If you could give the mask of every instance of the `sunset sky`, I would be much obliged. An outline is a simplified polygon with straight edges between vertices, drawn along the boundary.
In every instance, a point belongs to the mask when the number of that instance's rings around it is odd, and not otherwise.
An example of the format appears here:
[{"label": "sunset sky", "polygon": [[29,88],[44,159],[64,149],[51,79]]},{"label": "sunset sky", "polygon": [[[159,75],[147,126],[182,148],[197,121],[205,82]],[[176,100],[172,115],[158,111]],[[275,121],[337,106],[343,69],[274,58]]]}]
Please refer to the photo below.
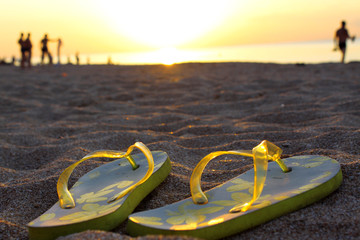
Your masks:
[{"label": "sunset sky", "polygon": [[[178,0],[64,0],[60,1],[38,0],[17,0],[15,1],[1,1],[0,6],[1,35],[0,42],[0,57],[9,57],[13,55],[19,56],[19,47],[17,43],[20,32],[31,32],[34,49],[34,55],[40,55],[40,40],[46,32],[51,39],[63,38],[63,54],[72,54],[78,51],[82,53],[128,52],[169,47],[184,48],[197,48],[249,44],[306,41],[332,39],[336,28],[340,27],[340,20],[346,20],[351,34],[360,36],[360,0],[341,1],[337,0],[292,0]],[[51,43],[51,48],[55,51],[56,43]]]}]

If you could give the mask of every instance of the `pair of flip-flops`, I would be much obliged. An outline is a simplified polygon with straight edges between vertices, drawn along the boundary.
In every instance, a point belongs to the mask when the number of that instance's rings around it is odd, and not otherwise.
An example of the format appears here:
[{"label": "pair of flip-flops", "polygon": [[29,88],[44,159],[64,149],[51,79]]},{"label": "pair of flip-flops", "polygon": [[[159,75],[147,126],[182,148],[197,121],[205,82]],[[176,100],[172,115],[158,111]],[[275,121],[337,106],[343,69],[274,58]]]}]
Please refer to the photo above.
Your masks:
[{"label": "pair of flip-flops", "polygon": [[[216,239],[235,234],[290,212],[306,206],[328,195],[340,186],[342,179],[342,175],[339,163],[327,157],[319,156],[298,156],[280,160],[282,150],[268,141],[264,141],[251,151],[221,151],[211,153],[202,159],[195,168],[191,177],[190,186],[192,197],[163,207],[130,215],[140,201],[167,177],[171,168],[169,157],[164,151],[151,151],[143,144],[138,142],[128,148],[127,153],[116,151],[104,150],[91,153],[69,167],[61,174],[57,187],[59,198],[59,202],[38,218],[28,224],[30,239],[55,239],[56,237],[90,229],[111,230],[128,218],[127,231],[132,236],[138,236],[152,234],[186,235],[208,239]],[[210,160],[224,154],[232,154],[253,157],[254,161],[254,168],[223,184],[204,193],[201,189],[201,174]],[[84,160],[96,157],[117,158],[117,160],[103,165],[89,172],[78,180],[69,192],[67,184],[70,175],[76,166]],[[142,153],[130,155],[134,148],[138,148]]]}]

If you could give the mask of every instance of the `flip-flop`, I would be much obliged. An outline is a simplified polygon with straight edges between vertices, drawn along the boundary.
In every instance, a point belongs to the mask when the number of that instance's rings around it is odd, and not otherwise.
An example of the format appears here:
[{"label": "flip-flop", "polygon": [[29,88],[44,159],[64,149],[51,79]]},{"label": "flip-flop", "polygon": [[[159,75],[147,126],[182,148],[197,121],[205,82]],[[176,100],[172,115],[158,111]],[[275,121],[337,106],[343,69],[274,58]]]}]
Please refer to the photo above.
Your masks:
[{"label": "flip-flop", "polygon": [[[60,175],[57,186],[59,201],[45,213],[28,224],[29,234],[30,239],[54,239],[61,236],[90,229],[103,230],[111,230],[127,219],[128,216],[146,195],[148,194],[166,178],[170,171],[171,167],[169,157],[165,152],[159,151],[150,151],[143,143],[138,142],[130,146],[126,152],[107,150],[94,151],[70,166]],[[117,158],[118,159],[94,169],[78,179],[70,191],[68,189],[68,180],[72,172],[77,165],[86,160],[95,157]],[[130,155],[134,148],[138,148],[142,153]]]},{"label": "flip-flop", "polygon": [[[232,235],[271,220],[277,217],[304,207],[323,198],[338,188],[342,181],[342,175],[339,163],[332,159],[322,156],[298,156],[280,160],[282,150],[268,141],[264,141],[251,151],[223,151],[211,153],[201,160],[195,168],[191,177],[190,184],[192,197],[160,208],[136,213],[129,216],[127,231],[132,236],[139,236],[151,234],[176,235],[185,235],[208,239],[217,239]],[[253,157],[255,168],[227,182],[208,191],[204,194],[200,186],[201,175],[207,163],[212,159],[223,154],[232,154]],[[276,161],[268,164],[268,160]]]}]

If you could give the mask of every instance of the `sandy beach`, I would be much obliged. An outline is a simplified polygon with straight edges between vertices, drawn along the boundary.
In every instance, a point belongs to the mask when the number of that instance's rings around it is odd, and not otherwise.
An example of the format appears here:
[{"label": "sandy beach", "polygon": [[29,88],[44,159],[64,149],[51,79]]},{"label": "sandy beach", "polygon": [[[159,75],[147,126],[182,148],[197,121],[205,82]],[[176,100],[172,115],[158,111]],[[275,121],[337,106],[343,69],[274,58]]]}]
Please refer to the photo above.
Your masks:
[{"label": "sandy beach", "polygon": [[[290,64],[236,63],[189,63],[170,66],[160,65],[139,66],[87,65],[39,66],[24,70],[11,66],[0,66],[0,147],[0,239],[29,239],[26,224],[40,215],[57,202],[56,183],[59,176],[64,169],[90,152],[101,149],[125,150],[136,141],[141,141],[152,150],[162,150],[169,154],[173,170],[165,181],[141,202],[134,212],[160,207],[190,197],[189,180],[193,169],[201,158],[213,151],[226,150],[252,149],[263,140],[269,140],[283,149],[284,157],[300,155],[321,155],[333,158],[341,164],[344,181],[338,190],[317,203],[226,239],[360,239],[360,209],[359,205],[360,187],[360,63],[339,64],[333,63],[297,65]],[[210,189],[238,175],[252,167],[252,159],[231,156],[214,159],[206,168],[202,179],[204,189]],[[126,222],[110,232],[89,231],[60,238],[64,240],[85,239],[130,239],[125,230]],[[105,162],[96,158],[83,163],[72,175],[70,185],[87,172]],[[178,237],[151,236],[138,239],[183,239]]]}]

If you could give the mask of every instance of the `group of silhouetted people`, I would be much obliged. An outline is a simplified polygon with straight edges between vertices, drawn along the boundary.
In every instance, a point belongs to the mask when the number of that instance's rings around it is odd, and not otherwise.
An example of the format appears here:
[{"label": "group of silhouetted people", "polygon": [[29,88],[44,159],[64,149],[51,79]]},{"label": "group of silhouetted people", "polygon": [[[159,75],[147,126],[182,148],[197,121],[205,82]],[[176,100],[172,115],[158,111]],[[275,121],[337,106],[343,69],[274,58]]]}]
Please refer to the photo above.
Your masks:
[{"label": "group of silhouetted people", "polygon": [[[344,63],[346,51],[346,43],[347,39],[355,40],[355,36],[351,37],[348,31],[345,26],[346,26],[346,22],[342,20],[341,27],[335,33],[334,40],[335,46],[334,51],[339,49],[341,52],[341,63]],[[22,32],[18,41],[21,49],[21,67],[24,68],[26,64],[31,68],[32,44],[30,39],[31,35],[29,32],[25,40]],[[62,44],[62,40],[59,38],[55,40],[50,40],[46,33],[43,38],[40,42],[41,46],[41,64],[44,64],[44,59],[46,55],[49,60],[49,64],[53,64],[53,58],[49,50],[48,45],[50,41],[57,41],[57,50],[58,64],[60,64],[60,51]],[[76,56],[77,60],[77,64],[79,64],[78,53]]]},{"label": "group of silhouetted people", "polygon": [[31,62],[32,48],[32,44],[30,38],[31,34],[29,32],[26,39],[24,39],[24,35],[22,32],[18,41],[19,45],[20,43],[21,53],[21,67],[24,68],[26,63],[27,65],[28,63],[28,67],[31,67]]},{"label": "group of silhouetted people", "polygon": [[[24,39],[24,35],[22,32],[18,41],[21,51],[21,64],[20,64],[22,68],[25,68],[25,66],[31,67],[32,46],[32,43],[30,39],[31,34],[29,32],[26,39]],[[45,34],[43,38],[40,42],[41,52],[42,52],[41,57],[41,64],[44,64],[45,55],[48,59],[50,64],[53,64],[53,58],[50,52],[48,46],[49,41],[54,41],[58,42],[57,49],[58,64],[60,64],[60,50],[62,45],[62,41],[60,38],[55,40],[51,40],[49,39],[47,34]]]}]

